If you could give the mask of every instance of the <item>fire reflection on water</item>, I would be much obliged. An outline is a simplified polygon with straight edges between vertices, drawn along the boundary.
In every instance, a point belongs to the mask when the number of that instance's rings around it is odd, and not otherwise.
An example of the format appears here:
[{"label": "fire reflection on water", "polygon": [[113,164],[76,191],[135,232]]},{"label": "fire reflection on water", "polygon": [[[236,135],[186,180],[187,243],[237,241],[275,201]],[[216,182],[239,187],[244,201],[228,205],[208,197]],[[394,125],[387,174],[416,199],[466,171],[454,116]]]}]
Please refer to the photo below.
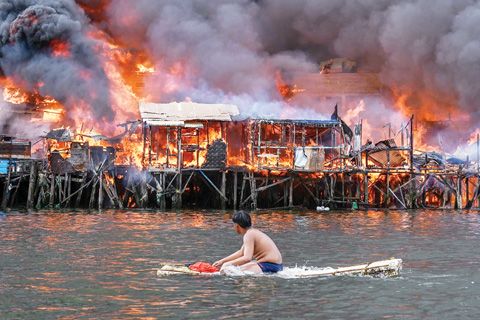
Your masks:
[{"label": "fire reflection on water", "polygon": [[[241,243],[241,239],[232,229],[231,212],[198,212],[168,213],[108,211],[100,214],[74,213],[33,214],[29,215],[9,214],[0,222],[0,248],[2,272],[0,284],[0,292],[8,295],[26,296],[42,315],[66,319],[97,314],[108,314],[112,317],[132,316],[136,318],[149,318],[160,310],[189,309],[197,300],[216,302],[218,281],[195,280],[188,285],[201,285],[197,291],[188,293],[182,279],[156,279],[153,271],[161,261],[179,262],[200,259],[209,261],[229,253]],[[314,212],[275,212],[252,213],[254,225],[271,235],[285,252],[285,264],[305,263],[306,256],[314,265],[328,262],[329,257],[321,256],[330,252],[342,256],[337,263],[382,257],[386,254],[403,254],[413,241],[434,241],[460,236],[450,229],[462,226],[461,239],[477,239],[479,226],[478,213],[459,215],[451,212],[431,211],[402,212],[398,211],[334,212],[322,214]],[[258,304],[268,304],[269,296],[278,290],[278,284],[266,281],[260,290],[255,279],[231,279],[228,286],[234,285],[236,294],[251,296],[252,292]],[[433,267],[423,261],[413,261],[412,265],[420,268]],[[0,311],[10,308],[0,303]]]}]

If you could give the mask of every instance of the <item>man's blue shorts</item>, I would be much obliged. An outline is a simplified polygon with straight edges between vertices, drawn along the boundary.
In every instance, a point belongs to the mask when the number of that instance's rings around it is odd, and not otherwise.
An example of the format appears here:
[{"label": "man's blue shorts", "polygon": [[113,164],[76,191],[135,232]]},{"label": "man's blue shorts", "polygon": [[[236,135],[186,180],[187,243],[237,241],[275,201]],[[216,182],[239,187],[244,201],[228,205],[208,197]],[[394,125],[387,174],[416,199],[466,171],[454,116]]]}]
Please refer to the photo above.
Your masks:
[{"label": "man's blue shorts", "polygon": [[268,262],[259,262],[258,264],[261,269],[263,273],[276,273],[283,270],[283,265],[281,264],[272,263]]}]

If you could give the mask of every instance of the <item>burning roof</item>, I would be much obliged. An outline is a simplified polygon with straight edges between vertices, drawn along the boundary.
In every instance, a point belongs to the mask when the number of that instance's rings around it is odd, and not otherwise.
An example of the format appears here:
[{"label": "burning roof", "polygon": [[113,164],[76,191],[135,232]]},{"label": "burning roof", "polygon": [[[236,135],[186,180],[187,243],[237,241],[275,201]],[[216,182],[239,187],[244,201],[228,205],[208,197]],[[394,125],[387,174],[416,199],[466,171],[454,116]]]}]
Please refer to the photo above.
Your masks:
[{"label": "burning roof", "polygon": [[239,115],[239,111],[237,106],[228,104],[204,104],[189,102],[155,103],[150,103],[142,102],[140,105],[140,110],[141,118],[149,124],[156,125],[175,125],[182,126],[185,121],[200,120],[228,121],[232,121],[232,117]]}]

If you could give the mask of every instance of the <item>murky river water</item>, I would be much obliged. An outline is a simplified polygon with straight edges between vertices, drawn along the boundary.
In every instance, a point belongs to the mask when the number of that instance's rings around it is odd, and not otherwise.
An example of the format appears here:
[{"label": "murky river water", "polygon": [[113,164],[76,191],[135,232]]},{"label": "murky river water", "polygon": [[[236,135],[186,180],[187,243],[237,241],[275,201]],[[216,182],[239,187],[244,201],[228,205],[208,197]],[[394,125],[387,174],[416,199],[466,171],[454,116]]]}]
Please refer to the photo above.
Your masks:
[{"label": "murky river water", "polygon": [[111,212],[98,214],[73,213],[11,214],[0,216],[0,319],[145,319],[168,318],[192,319],[199,318],[290,318],[357,319],[399,318],[408,319],[480,319],[480,215],[476,212],[463,213],[435,211],[401,212],[362,212],[348,213],[270,212],[253,214],[254,223],[274,239],[283,253],[285,265],[342,266],[387,258],[394,256],[405,260],[401,278],[383,279],[363,277],[337,277],[306,279],[285,279],[273,277],[202,277],[180,276],[157,278],[154,269],[163,261],[189,262],[200,260],[213,261],[236,250],[241,245],[241,238],[234,233],[229,212],[185,212],[181,213]]}]

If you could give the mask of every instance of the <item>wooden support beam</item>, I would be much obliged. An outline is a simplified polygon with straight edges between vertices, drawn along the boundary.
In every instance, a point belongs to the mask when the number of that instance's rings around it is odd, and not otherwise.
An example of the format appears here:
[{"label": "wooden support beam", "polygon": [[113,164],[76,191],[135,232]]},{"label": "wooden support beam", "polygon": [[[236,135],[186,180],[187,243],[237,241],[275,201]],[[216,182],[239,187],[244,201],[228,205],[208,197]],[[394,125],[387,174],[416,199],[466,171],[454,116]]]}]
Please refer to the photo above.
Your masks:
[{"label": "wooden support beam", "polygon": [[44,180],[45,175],[42,171],[41,172],[39,167],[37,165],[37,173],[36,175],[37,177],[33,194],[33,202],[35,206],[35,209],[39,210],[41,208],[41,204],[44,200],[44,190],[43,192]]},{"label": "wooden support beam", "polygon": [[49,204],[49,208],[53,208],[54,204],[55,194],[55,184],[56,178],[55,174],[51,174],[50,183],[50,187]]},{"label": "wooden support beam", "polygon": [[147,171],[143,171],[141,172],[140,189],[140,202],[138,205],[142,208],[146,208],[148,204],[148,196],[147,185],[148,183],[146,173],[147,175]]},{"label": "wooden support beam", "polygon": [[[222,171],[221,182],[221,194],[225,195],[226,193],[226,172],[224,171]],[[227,198],[225,197],[221,197],[221,209],[224,210],[226,209],[226,205],[227,203],[225,199]]]},{"label": "wooden support beam", "polygon": [[160,184],[159,179],[161,182],[161,177],[162,173],[160,173],[158,177],[158,179],[154,175],[155,189],[155,194],[156,204],[158,208],[161,208],[162,195],[163,189],[161,183]]},{"label": "wooden support beam", "polygon": [[179,172],[176,176],[176,186],[173,204],[174,208],[179,209],[183,208],[182,207],[182,174],[180,170]]},{"label": "wooden support beam", "polygon": [[294,201],[293,197],[294,197],[293,191],[294,187],[294,180],[295,180],[293,176],[290,177],[289,194],[289,207],[293,207],[294,205]]},{"label": "wooden support beam", "polygon": [[20,187],[21,182],[24,176],[22,173],[18,180],[13,193],[11,196],[10,203],[10,208],[12,208],[14,207],[15,199],[16,201],[16,196]]},{"label": "wooden support beam", "polygon": [[103,207],[103,200],[104,184],[103,180],[104,180],[103,176],[103,172],[100,172],[99,175],[99,184],[98,201],[98,210],[101,211]]},{"label": "wooden support beam", "polygon": [[391,171],[390,162],[390,150],[386,149],[387,155],[387,162],[386,181],[386,189],[387,191],[385,195],[385,200],[384,207],[388,208],[390,203],[390,196],[389,198],[390,191],[389,193],[390,187],[390,169]]},{"label": "wooden support beam", "polygon": [[457,182],[456,199],[456,209],[460,210],[463,208],[462,189],[462,179],[460,175],[460,173],[457,178]]},{"label": "wooden support beam", "polygon": [[290,179],[292,178],[288,177],[271,184],[267,185],[257,188],[257,192],[261,192],[266,190],[270,188],[286,182],[290,181]]},{"label": "wooden support beam", "polygon": [[[304,180],[302,179],[301,178],[301,183],[307,192],[311,195],[315,202],[317,206],[320,204],[320,200],[315,195],[306,184]],[[342,196],[342,201],[344,200]]]},{"label": "wooden support beam", "polygon": [[36,162],[32,161],[30,171],[29,179],[29,183],[27,197],[27,210],[31,210],[33,208],[34,198],[34,194],[36,185],[37,177],[37,166]]},{"label": "wooden support beam", "polygon": [[414,132],[413,127],[414,115],[412,115],[410,121],[410,148],[409,152],[410,158],[410,172],[413,173],[413,165],[414,147]]},{"label": "wooden support beam", "polygon": [[228,201],[228,199],[208,177],[203,171],[204,170],[198,170],[198,171],[207,183],[209,185],[226,201]]},{"label": "wooden support beam", "polygon": [[37,210],[41,209],[46,202],[46,195],[48,192],[49,187],[49,183],[46,174],[40,171],[39,171],[38,175],[37,192],[36,190],[37,197],[37,201],[35,207]]},{"label": "wooden support beam", "polygon": [[69,174],[67,189],[66,202],[66,206],[69,207],[70,207],[71,201],[71,196],[72,178],[72,174]]},{"label": "wooden support beam", "polygon": [[234,171],[234,178],[233,195],[233,209],[236,210],[237,208],[237,204],[238,180],[238,172],[236,171]]},{"label": "wooden support beam", "polygon": [[181,192],[183,194],[186,190],[187,187],[191,180],[194,175],[195,171],[192,171],[188,177],[187,180],[183,186],[183,188]]},{"label": "wooden support beam", "polygon": [[57,181],[58,197],[58,201],[60,204],[63,200],[62,182],[61,176],[59,175],[56,176]]},{"label": "wooden support beam", "polygon": [[258,194],[257,189],[255,177],[253,171],[250,175],[250,187],[251,191],[252,207],[253,210],[257,210],[258,206],[258,197],[257,199]]},{"label": "wooden support beam", "polygon": [[240,197],[240,209],[243,208],[244,204],[243,197],[244,199],[244,194],[246,186],[246,181],[247,181],[245,177],[245,173],[242,173],[242,183]]},{"label": "wooden support beam", "polygon": [[392,189],[388,188],[389,193],[391,193],[396,200],[402,205],[404,209],[407,209],[407,207],[404,202],[405,201],[403,201],[394,193]]},{"label": "wooden support beam", "polygon": [[89,208],[90,210],[93,209],[94,205],[96,192],[96,187],[98,182],[98,178],[95,174],[94,177],[91,179],[94,179],[94,181],[91,192],[90,197],[89,204]]},{"label": "wooden support beam", "polygon": [[91,182],[91,180],[88,185],[85,185],[86,179],[87,179],[87,175],[88,173],[86,171],[82,173],[82,177],[80,185],[80,189],[75,192],[69,197],[72,197],[75,193],[79,192],[78,193],[75,203],[75,208],[77,208],[81,205],[80,204],[82,197],[84,188],[88,186]]},{"label": "wooden support beam", "polygon": [[161,199],[160,208],[161,210],[165,210],[166,208],[166,197],[165,193],[166,189],[165,186],[166,182],[166,178],[165,173],[162,173],[161,176],[160,183],[162,190],[163,194],[161,195]]},{"label": "wooden support beam", "polygon": [[69,173],[65,173],[64,177],[63,194],[63,199],[67,198],[69,196],[67,195],[68,189]]}]

